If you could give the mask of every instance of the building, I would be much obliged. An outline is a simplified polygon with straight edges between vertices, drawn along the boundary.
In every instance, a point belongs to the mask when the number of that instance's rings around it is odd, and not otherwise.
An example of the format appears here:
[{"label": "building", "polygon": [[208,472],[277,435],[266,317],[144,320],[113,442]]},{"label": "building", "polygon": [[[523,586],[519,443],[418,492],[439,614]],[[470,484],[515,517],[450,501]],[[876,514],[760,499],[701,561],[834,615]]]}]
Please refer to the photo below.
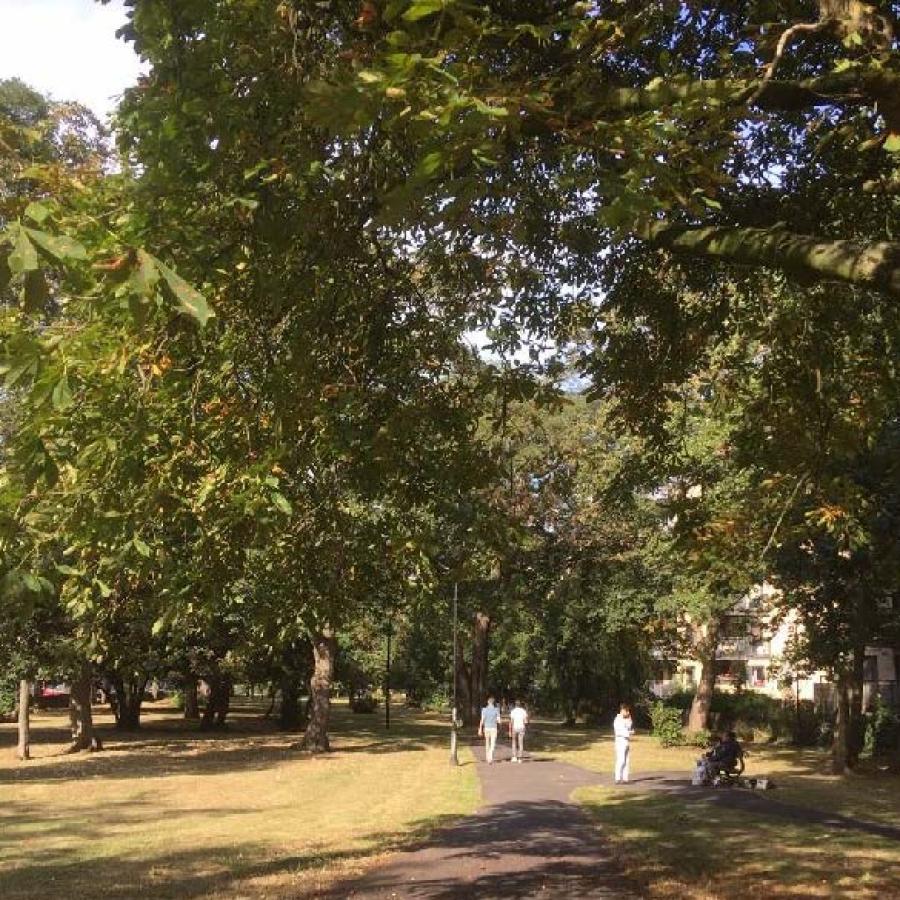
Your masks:
[{"label": "building", "polygon": [[[772,612],[772,598],[777,593],[771,585],[763,584],[738,602],[722,620],[716,658],[716,690],[731,691],[740,688],[759,692],[777,698],[811,701],[830,708],[834,703],[834,686],[823,672],[795,672],[787,658],[787,652],[796,627],[787,616],[777,621]],[[870,706],[877,694],[894,707],[900,707],[900,690],[898,686],[900,659],[890,647],[868,647],[864,662],[864,707]],[[648,687],[657,697],[665,697],[682,690],[693,690],[701,673],[701,662],[688,658],[673,660],[658,652],[654,676]]]}]

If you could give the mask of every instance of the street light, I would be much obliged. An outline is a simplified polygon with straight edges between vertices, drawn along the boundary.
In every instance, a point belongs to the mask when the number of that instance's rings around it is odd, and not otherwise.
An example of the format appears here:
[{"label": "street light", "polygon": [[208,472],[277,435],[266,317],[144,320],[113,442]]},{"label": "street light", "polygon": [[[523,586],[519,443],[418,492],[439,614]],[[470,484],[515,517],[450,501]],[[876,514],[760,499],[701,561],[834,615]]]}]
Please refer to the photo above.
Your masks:
[{"label": "street light", "polygon": [[457,702],[457,621],[458,589],[457,582],[454,580],[453,601],[453,628],[452,632],[453,650],[453,664],[452,679],[453,689],[450,757],[449,762],[451,766],[458,766],[457,741],[457,723],[458,719]]},{"label": "street light", "polygon": [[385,703],[385,724],[386,730],[390,730],[391,676],[391,642],[394,630],[392,616],[389,614],[384,627],[386,639],[386,661],[384,687]]}]

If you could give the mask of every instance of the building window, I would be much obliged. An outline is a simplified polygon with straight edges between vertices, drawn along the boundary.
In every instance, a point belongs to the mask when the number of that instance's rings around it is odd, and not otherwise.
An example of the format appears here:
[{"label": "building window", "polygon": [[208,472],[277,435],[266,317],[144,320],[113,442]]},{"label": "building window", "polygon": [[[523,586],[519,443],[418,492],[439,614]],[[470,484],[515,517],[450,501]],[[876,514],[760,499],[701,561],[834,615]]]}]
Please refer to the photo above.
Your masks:
[{"label": "building window", "polygon": [[753,687],[761,687],[765,686],[767,680],[766,669],[764,666],[752,666],[750,669],[750,682]]},{"label": "building window", "polygon": [[878,682],[878,659],[876,655],[866,655],[864,659],[863,668],[863,680],[867,682]]}]

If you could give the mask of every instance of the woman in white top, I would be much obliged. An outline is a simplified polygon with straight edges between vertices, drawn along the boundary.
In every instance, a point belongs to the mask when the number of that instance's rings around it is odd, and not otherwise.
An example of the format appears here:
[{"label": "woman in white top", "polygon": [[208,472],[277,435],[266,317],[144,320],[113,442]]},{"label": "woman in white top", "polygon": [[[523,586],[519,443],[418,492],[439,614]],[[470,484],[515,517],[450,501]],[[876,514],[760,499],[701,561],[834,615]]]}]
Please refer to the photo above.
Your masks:
[{"label": "woman in white top", "polygon": [[614,776],[616,784],[627,783],[629,779],[630,755],[630,740],[634,730],[630,709],[627,704],[622,704],[619,712],[614,721],[615,749],[616,758]]}]

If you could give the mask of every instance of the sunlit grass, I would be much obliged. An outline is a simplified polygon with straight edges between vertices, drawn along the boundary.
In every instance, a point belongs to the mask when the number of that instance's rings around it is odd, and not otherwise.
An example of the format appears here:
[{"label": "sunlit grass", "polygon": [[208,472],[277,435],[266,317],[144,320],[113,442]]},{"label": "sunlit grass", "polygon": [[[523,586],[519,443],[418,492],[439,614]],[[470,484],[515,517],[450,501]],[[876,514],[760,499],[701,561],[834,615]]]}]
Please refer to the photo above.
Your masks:
[{"label": "sunlit grass", "polygon": [[[12,759],[12,726],[3,726],[0,756],[0,894],[4,900],[87,896],[218,897],[301,897],[343,877],[359,873],[394,848],[443,820],[473,811],[480,801],[475,766],[449,767],[446,726],[433,717],[395,713],[389,735],[377,716],[354,716],[339,707],[335,717],[334,753],[315,758],[295,750],[297,738],[260,727],[255,716],[237,714],[232,731],[209,737],[186,731],[178,716],[170,712],[150,713],[144,733],[122,739],[106,731],[104,753],[77,757],[50,756],[63,746],[62,716],[37,717],[37,760],[23,765]],[[464,749],[462,762],[472,761]]]},{"label": "sunlit grass", "polygon": [[823,826],[747,814],[700,798],[603,788],[585,788],[575,795],[602,827],[602,835],[611,842],[626,873],[641,885],[644,896],[704,900],[711,898],[778,898],[803,897],[884,898],[900,896],[900,843],[861,832],[837,830]]},{"label": "sunlit grass", "polygon": [[[769,776],[777,785],[771,796],[784,801],[900,827],[900,777],[863,765],[858,773],[840,777],[830,774],[830,755],[822,750],[750,744],[747,760],[747,776]],[[545,726],[532,741],[532,746],[559,759],[600,772],[613,773],[614,749],[611,735],[575,728]],[[688,778],[701,751],[691,747],[663,748],[656,739],[639,733],[632,741],[632,777],[639,777],[641,772],[664,771],[682,772]]]}]

